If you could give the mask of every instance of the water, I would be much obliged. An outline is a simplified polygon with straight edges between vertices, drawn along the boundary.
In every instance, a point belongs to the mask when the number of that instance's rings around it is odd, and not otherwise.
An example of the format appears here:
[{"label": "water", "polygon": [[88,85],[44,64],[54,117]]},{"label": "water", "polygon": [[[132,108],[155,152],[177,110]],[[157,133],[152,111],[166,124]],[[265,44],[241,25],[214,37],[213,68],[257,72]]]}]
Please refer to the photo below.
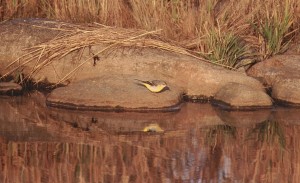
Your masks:
[{"label": "water", "polygon": [[78,182],[86,183],[91,182],[135,182],[139,183],[148,182],[158,183],[189,182],[193,183],[218,182],[300,182],[300,159],[298,151],[300,147],[300,109],[277,107],[273,109],[245,112],[235,112],[223,111],[208,104],[200,104],[188,103],[184,105],[181,111],[174,113],[138,113],[90,112],[70,111],[62,109],[49,108],[45,107],[45,98],[43,94],[35,92],[28,96],[18,97],[0,97],[0,182],[6,183],[59,182],[69,183]]}]

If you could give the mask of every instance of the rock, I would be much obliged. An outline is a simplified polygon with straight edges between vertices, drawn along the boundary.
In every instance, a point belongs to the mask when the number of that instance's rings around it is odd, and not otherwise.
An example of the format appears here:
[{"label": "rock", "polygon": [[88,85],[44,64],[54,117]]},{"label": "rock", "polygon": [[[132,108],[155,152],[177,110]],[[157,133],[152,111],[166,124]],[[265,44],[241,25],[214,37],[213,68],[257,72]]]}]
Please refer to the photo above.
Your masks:
[{"label": "rock", "polygon": [[[103,49],[105,45],[96,45],[82,51],[74,51],[64,57],[54,61],[32,76],[35,81],[47,81],[51,83],[56,83],[63,77],[80,65],[80,69],[75,72],[69,80],[71,83],[74,82],[99,77],[104,77],[110,75],[133,75],[139,78],[158,78],[175,84],[182,87],[187,96],[194,99],[207,99],[211,97],[222,87],[230,82],[245,84],[258,90],[263,88],[262,84],[258,81],[241,73],[223,68],[188,56],[157,49],[145,48],[141,49],[125,48],[110,50],[109,55],[98,55],[100,59],[95,66],[91,57],[91,52],[96,53]],[[65,25],[53,23],[49,25],[41,20],[41,23],[34,21],[26,22],[27,24],[15,22],[6,22],[0,26],[0,30],[2,37],[0,40],[0,67],[4,68],[12,61],[18,58],[22,55],[29,53],[21,49],[40,43],[44,43],[58,35],[60,31],[43,28],[40,26],[31,26],[36,24],[46,26],[55,27],[59,28]],[[23,71],[25,75],[31,72],[35,62],[25,67]],[[6,70],[0,70],[0,75],[8,71]],[[90,59],[87,63],[83,61]]]},{"label": "rock", "polygon": [[262,78],[265,83],[266,84],[270,86],[271,86],[278,81],[291,78],[300,78],[300,63],[299,65],[300,59],[300,55],[276,55],[276,56],[256,64],[247,71],[247,75],[258,78]]},{"label": "rock", "polygon": [[111,76],[105,76],[81,81],[71,84],[68,86],[55,89],[47,98],[47,105],[51,106],[68,108],[72,109],[110,111],[175,111],[180,109],[179,105],[181,102],[181,98],[182,90],[171,83],[167,83],[171,90],[164,91],[160,93],[153,93],[143,86],[136,84],[135,77],[126,75],[115,75]]},{"label": "rock", "polygon": [[272,97],[281,103],[282,103],[293,106],[300,106],[300,79],[284,79],[273,84],[272,91]]},{"label": "rock", "polygon": [[284,102],[288,105],[294,105],[292,106],[300,105],[299,78],[300,80],[300,55],[278,55],[266,60],[261,62],[255,65],[250,69],[248,71],[248,75],[258,78],[268,86],[272,88],[272,96],[275,100]]},{"label": "rock", "polygon": [[271,99],[264,91],[255,89],[246,85],[232,82],[226,85],[219,90],[215,95],[213,101],[213,103],[222,107],[229,109],[246,109],[263,108],[267,108],[272,106],[272,101]]},{"label": "rock", "polygon": [[18,95],[22,93],[22,86],[19,85],[19,84],[11,82],[0,82],[0,95]]},{"label": "rock", "polygon": [[[5,22],[0,25],[1,46],[0,47],[0,57],[1,61],[5,60],[9,62],[15,60],[20,56],[25,53],[24,48],[33,46],[52,39],[56,36],[63,32],[54,29],[50,30],[49,28],[57,28],[58,22],[44,20],[42,21],[37,19],[37,20],[32,19],[28,20],[24,19],[16,19],[14,20]],[[3,65],[6,67],[5,63],[0,63],[0,71]],[[14,51],[13,55],[8,55],[13,53],[10,51]]]}]

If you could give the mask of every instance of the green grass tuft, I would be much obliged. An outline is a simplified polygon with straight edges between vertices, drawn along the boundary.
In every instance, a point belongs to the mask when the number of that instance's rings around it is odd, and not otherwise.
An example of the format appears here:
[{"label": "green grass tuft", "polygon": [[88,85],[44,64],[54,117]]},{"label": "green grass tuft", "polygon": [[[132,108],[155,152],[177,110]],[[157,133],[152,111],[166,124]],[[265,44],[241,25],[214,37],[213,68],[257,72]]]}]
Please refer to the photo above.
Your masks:
[{"label": "green grass tuft", "polygon": [[241,60],[249,56],[249,50],[247,45],[243,43],[240,37],[230,32],[229,33],[225,32],[222,32],[219,28],[218,30],[212,29],[211,28],[208,32],[207,38],[204,43],[206,46],[207,52],[208,54],[203,55],[204,57],[214,63],[225,65],[231,68],[236,68]]},{"label": "green grass tuft", "polygon": [[277,8],[266,7],[264,13],[258,14],[256,16],[256,22],[252,24],[255,30],[258,34],[259,38],[261,41],[260,52],[264,59],[272,56],[276,54],[280,54],[286,51],[289,45],[293,38],[293,34],[297,29],[293,29],[294,20],[293,13],[293,8],[289,2],[290,1],[285,1],[282,8],[280,4],[278,4]]}]

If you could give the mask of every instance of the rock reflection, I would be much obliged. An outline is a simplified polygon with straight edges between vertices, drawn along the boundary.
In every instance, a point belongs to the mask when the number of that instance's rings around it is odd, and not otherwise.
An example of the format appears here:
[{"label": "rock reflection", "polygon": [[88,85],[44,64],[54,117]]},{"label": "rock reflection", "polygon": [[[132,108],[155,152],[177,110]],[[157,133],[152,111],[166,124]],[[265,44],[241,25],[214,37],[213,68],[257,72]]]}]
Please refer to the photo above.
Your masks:
[{"label": "rock reflection", "polygon": [[[221,111],[206,104],[187,104],[180,112],[174,113],[117,113],[85,112],[61,110],[46,107],[43,102],[44,96],[36,93],[26,98],[0,98],[0,170],[0,182],[6,183],[57,182],[71,183],[76,182],[169,182],[298,182],[300,178],[299,169],[300,161],[298,149],[300,149],[300,127],[296,117],[299,113],[300,109],[275,109],[267,111],[237,112]],[[143,129],[151,124],[156,124],[164,130],[159,133],[153,131],[144,134]],[[284,114],[289,114],[285,119]],[[73,124],[77,124],[76,129]]]},{"label": "rock reflection", "polygon": [[269,119],[271,114],[271,110],[267,109],[263,109],[255,111],[231,111],[223,110],[219,108],[215,108],[216,112],[216,113],[220,118],[223,121],[228,124],[238,127],[252,126],[254,124],[259,123],[265,121]]}]

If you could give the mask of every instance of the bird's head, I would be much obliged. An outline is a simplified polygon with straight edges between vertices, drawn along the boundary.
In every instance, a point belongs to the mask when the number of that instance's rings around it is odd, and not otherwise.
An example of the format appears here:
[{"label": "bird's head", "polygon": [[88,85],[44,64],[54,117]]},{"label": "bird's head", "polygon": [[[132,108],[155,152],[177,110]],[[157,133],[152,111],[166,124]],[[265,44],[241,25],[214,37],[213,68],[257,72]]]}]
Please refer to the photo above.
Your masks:
[{"label": "bird's head", "polygon": [[169,87],[169,85],[168,87],[166,83],[162,83],[164,84],[161,84],[162,89],[161,92],[164,91],[168,90],[171,91]]}]

